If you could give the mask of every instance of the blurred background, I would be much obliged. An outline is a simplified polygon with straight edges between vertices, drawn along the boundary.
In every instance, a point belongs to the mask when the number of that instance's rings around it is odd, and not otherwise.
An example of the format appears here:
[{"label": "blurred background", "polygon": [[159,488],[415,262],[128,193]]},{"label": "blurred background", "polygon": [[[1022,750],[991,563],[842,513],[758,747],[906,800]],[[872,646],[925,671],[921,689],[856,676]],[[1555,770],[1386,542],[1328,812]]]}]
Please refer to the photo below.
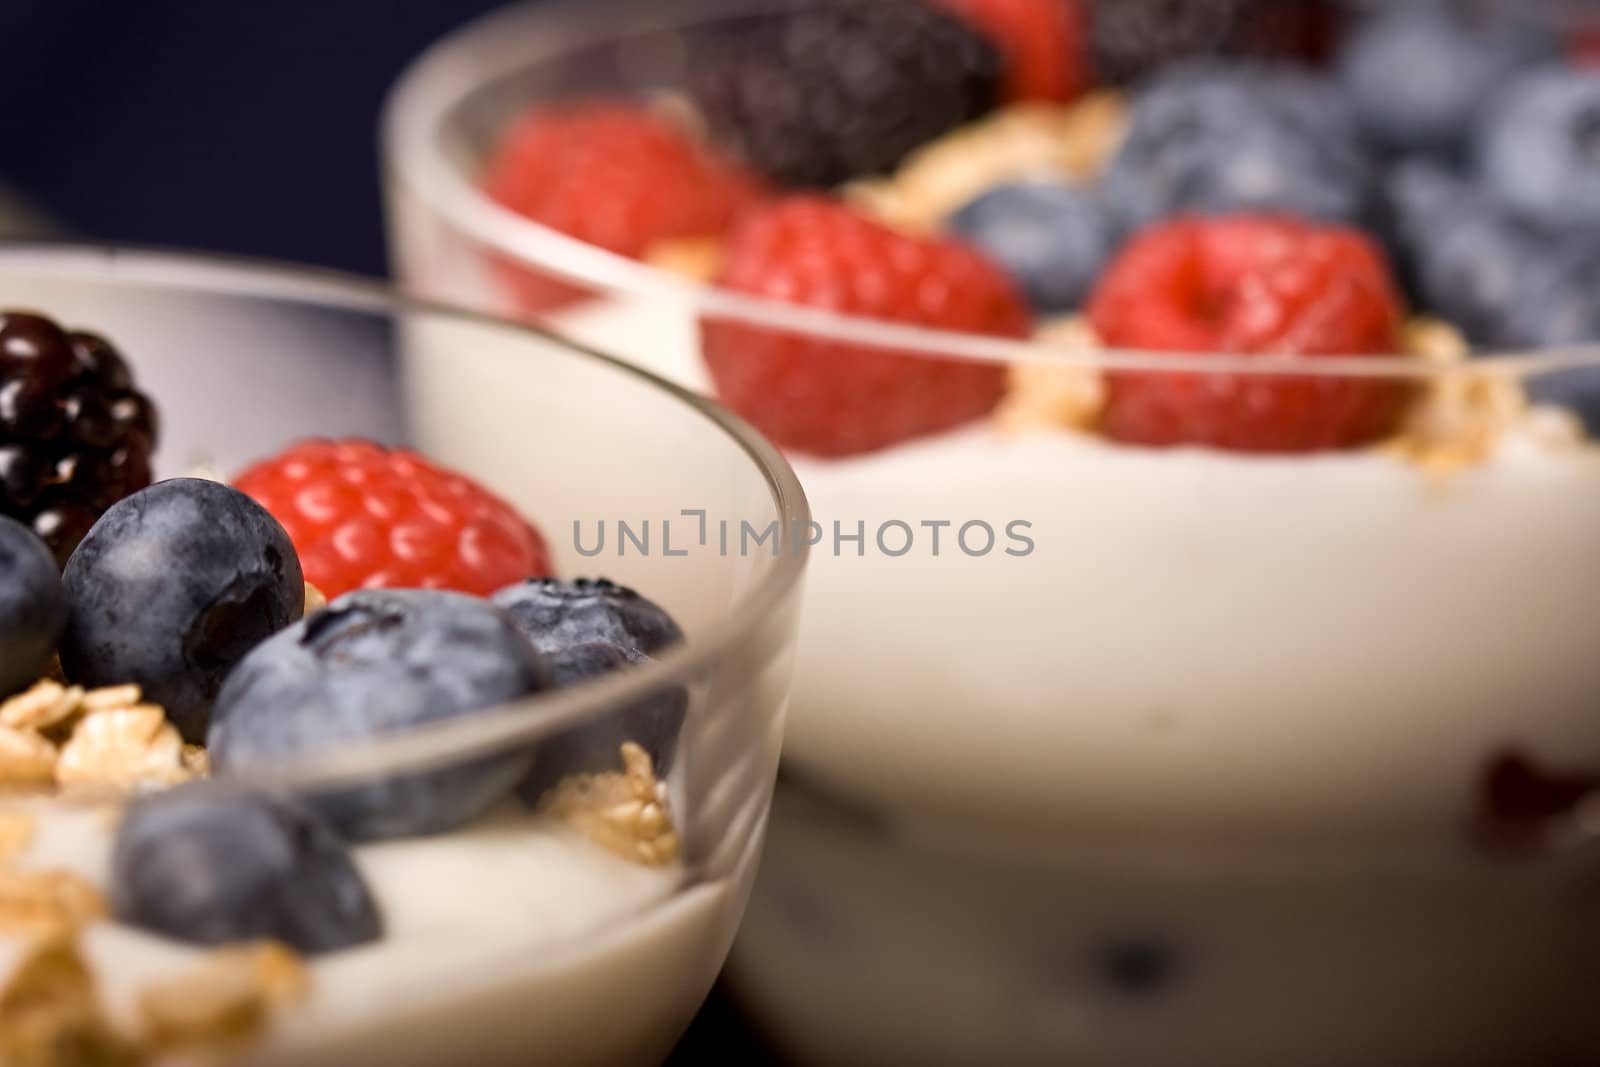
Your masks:
[{"label": "blurred background", "polygon": [[383,96],[406,63],[442,34],[496,6],[496,0],[277,0],[274,4],[148,0],[110,4],[88,0],[4,0],[0,13],[0,236],[65,236],[124,243],[150,243],[293,260],[369,274],[385,274],[378,177],[377,122]]}]

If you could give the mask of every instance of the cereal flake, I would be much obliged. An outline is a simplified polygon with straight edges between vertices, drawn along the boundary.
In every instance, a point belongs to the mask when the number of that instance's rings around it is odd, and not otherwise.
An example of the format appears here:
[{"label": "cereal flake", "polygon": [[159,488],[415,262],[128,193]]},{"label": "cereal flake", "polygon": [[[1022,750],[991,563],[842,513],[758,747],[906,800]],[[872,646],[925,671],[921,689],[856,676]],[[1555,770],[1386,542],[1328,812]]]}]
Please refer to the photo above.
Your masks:
[{"label": "cereal flake", "polygon": [[[1525,422],[1531,407],[1516,377],[1504,371],[1473,372],[1462,369],[1434,376],[1408,415],[1399,437],[1381,447],[1433,474],[1446,474],[1484,462],[1491,457],[1504,437]],[[1407,322],[1403,335],[1405,352],[1440,367],[1466,365],[1471,349],[1457,329],[1441,320],[1418,316]]]},{"label": "cereal flake", "polygon": [[54,936],[63,935],[107,916],[107,905],[99,889],[75,873],[63,870],[26,871],[0,867],[0,933]]},{"label": "cereal flake", "polygon": [[[1036,360],[1011,365],[1008,371],[1008,391],[994,414],[1000,429],[1018,433],[1044,429],[1090,429],[1097,420],[1105,404],[1106,392],[1103,374],[1096,367]],[[1073,315],[1049,323],[1037,332],[1035,342],[1065,350],[1086,351],[1100,348],[1099,340],[1083,315]]]},{"label": "cereal flake", "polygon": [[0,991],[0,1062],[10,1067],[132,1067],[145,1061],[140,1049],[110,1025],[102,1009],[92,973],[74,940],[49,937],[35,945]]},{"label": "cereal flake", "polygon": [[672,822],[665,783],[656,778],[650,756],[641,746],[629,741],[620,748],[625,771],[573,776],[556,785],[544,802],[545,809],[588,836],[594,842],[625,859],[650,866],[667,866],[678,858],[682,845]]},{"label": "cereal flake", "polygon": [[18,730],[45,731],[64,723],[79,711],[86,693],[78,686],[66,686],[52,679],[43,678],[23,692],[13,696],[0,705],[0,724]]},{"label": "cereal flake", "polygon": [[212,952],[194,968],[176,977],[153,983],[140,992],[137,1007],[147,1041],[152,1047],[165,1050],[239,1041],[251,1037],[263,1027],[275,1010],[304,997],[309,982],[304,965],[293,951],[273,941],[223,947]]},{"label": "cereal flake", "polygon": [[0,787],[33,787],[48,786],[54,778],[57,755],[56,746],[47,738],[36,732],[0,725]]},{"label": "cereal flake", "polygon": [[96,710],[83,717],[61,751],[54,771],[57,783],[64,786],[90,785],[127,789],[144,784],[171,785],[190,777],[183,764],[183,742],[175,727],[168,722],[162,708],[150,703]]},{"label": "cereal flake", "polygon": [[314,585],[308,581],[304,581],[304,601],[303,614],[309,615],[326,606],[328,602],[326,596]]},{"label": "cereal flake", "polygon": [[36,834],[36,818],[31,812],[20,810],[0,809],[0,863],[22,852],[31,846]]}]

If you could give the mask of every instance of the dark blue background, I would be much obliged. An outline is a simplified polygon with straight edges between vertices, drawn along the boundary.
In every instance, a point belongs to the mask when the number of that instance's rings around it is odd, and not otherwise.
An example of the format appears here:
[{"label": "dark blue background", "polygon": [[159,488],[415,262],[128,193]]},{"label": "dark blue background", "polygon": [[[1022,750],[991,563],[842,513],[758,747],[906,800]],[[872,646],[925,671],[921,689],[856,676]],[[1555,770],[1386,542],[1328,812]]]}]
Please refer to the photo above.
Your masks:
[{"label": "dark blue background", "polygon": [[98,240],[175,245],[300,261],[368,273],[386,273],[378,182],[377,123],[383,97],[404,66],[440,35],[499,4],[492,0],[0,0],[0,179],[73,234]]}]

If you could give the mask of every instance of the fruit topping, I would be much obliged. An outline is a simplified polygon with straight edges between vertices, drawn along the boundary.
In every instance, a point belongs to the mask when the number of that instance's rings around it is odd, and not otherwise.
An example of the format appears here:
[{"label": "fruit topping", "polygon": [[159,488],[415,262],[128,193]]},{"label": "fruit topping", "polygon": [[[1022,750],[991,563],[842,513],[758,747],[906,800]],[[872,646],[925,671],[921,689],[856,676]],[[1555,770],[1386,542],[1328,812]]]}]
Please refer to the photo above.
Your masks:
[{"label": "fruit topping", "polygon": [[510,128],[486,168],[482,183],[490,198],[536,222],[621,255],[639,259],[658,241],[721,235],[761,192],[758,181],[675,126],[665,115],[632,103],[597,101],[552,106],[533,111]]},{"label": "fruit topping", "polygon": [[1554,53],[1555,41],[1535,20],[1489,9],[1494,6],[1428,1],[1375,5],[1355,28],[1341,50],[1337,72],[1366,133],[1376,144],[1390,151],[1455,156],[1465,145],[1483,107],[1510,76]]},{"label": "fruit topping", "polygon": [[964,17],[996,44],[1003,56],[1005,72],[1001,96],[1005,101],[1067,101],[1086,88],[1082,15],[1078,0],[938,0],[942,5]]},{"label": "fruit topping", "polygon": [[[510,585],[492,598],[541,654],[549,656],[556,685],[565,687],[644,663],[684,639],[679,626],[663,609],[631,590],[602,579],[573,581],[539,580]],[[529,774],[518,787],[519,796],[533,804],[564,776],[618,770],[617,756],[623,743],[637,743],[649,756],[658,775],[669,773],[688,704],[687,690],[674,685],[538,744]]]},{"label": "fruit topping", "polygon": [[304,441],[246,470],[234,481],[239,490],[254,498],[281,522],[298,552],[305,577],[328,599],[356,589],[408,587],[450,590],[484,596],[513,581],[550,574],[551,564],[545,539],[511,505],[462,474],[440,467],[412,451],[384,448],[368,441]]},{"label": "fruit topping", "polygon": [[948,221],[949,230],[983,252],[1010,273],[1036,311],[1047,313],[1078,309],[1115,246],[1114,227],[1093,189],[1049,182],[1029,182],[997,186],[956,212]]},{"label": "fruit topping", "polygon": [[112,858],[111,911],[119,921],[191,944],[214,946],[262,939],[279,941],[311,956],[376,940],[382,935],[382,917],[344,845],[314,812],[290,799],[191,784],[138,799],[129,805],[118,828]]},{"label": "fruit topping", "polygon": [[1570,227],[1600,227],[1600,71],[1579,72],[1550,67],[1523,75],[1508,87],[1488,111],[1478,147],[1478,162],[1486,185],[1519,217],[1558,232]]},{"label": "fruit topping", "polygon": [[778,186],[830,187],[854,178],[891,172],[912,150],[990,110],[998,103],[1003,62],[999,49],[967,21],[920,0],[828,0],[718,42],[690,73],[689,93],[714,139]]},{"label": "fruit topping", "polygon": [[[1185,218],[1159,225],[1136,236],[1109,268],[1091,299],[1088,315],[1104,343],[1121,348],[1204,353],[1356,356],[1398,353],[1401,310],[1381,254],[1372,242],[1355,231],[1280,218],[1238,216],[1219,219]],[[1158,446],[1197,444],[1242,451],[1311,451],[1372,443],[1394,429],[1408,395],[1407,387],[1380,379],[1262,375],[1246,376],[1157,371],[1108,372],[1108,397],[1100,428],[1116,441]]]},{"label": "fruit topping", "polygon": [[[965,424],[989,414],[1004,392],[1005,372],[1000,364],[932,357],[710,317],[702,322],[703,353],[719,398],[782,447],[827,457],[863,453]],[[798,196],[777,203],[747,220],[734,235],[720,284],[736,292],[910,325],[1011,338],[1025,337],[1030,320],[1026,304],[1008,277],[979,253],[956,241],[901,234],[822,197]]]},{"label": "fruit topping", "polygon": [[1309,219],[1358,224],[1370,218],[1377,174],[1342,94],[1331,78],[1287,65],[1234,65],[1194,62],[1165,70],[1140,91],[1131,108],[1128,130],[1104,177],[1106,203],[1128,231],[1180,213],[1221,214],[1240,212],[1292,213]]},{"label": "fruit topping", "polygon": [[545,578],[522,581],[498,591],[492,598],[541,654],[552,655],[583,644],[604,643],[617,647],[633,662],[650,657],[683,640],[682,630],[665,610],[632,590],[602,578],[566,580]]},{"label": "fruit topping", "polygon": [[0,515],[0,696],[12,694],[40,677],[48,667],[66,623],[67,603],[57,564],[46,545],[18,521]]},{"label": "fruit topping", "polygon": [[0,512],[26,523],[49,547],[60,568],[98,517],[112,504],[150,483],[150,459],[159,437],[154,404],[136,388],[126,361],[106,339],[90,333],[65,331],[53,320],[40,314],[13,311],[0,313]]},{"label": "fruit topping", "polygon": [[[490,709],[554,686],[550,667],[504,613],[484,600],[452,592],[411,589],[353,591],[255,648],[230,675],[216,701],[208,741],[212,769],[218,775],[292,763],[295,758]],[[531,755],[523,751],[497,754],[435,769],[401,773],[355,786],[334,788],[307,798],[347,836],[362,840],[438,833],[461,826],[504,797],[528,770]]]},{"label": "fruit topping", "polygon": [[198,744],[205,736],[210,706],[228,672],[258,643],[302,616],[305,586],[294,548],[283,529],[266,510],[238,490],[204,479],[179,478],[160,482],[113,505],[92,528],[68,562],[62,578],[71,608],[59,656],[69,679],[87,687],[137,682],[150,700],[164,706],[186,741]]}]

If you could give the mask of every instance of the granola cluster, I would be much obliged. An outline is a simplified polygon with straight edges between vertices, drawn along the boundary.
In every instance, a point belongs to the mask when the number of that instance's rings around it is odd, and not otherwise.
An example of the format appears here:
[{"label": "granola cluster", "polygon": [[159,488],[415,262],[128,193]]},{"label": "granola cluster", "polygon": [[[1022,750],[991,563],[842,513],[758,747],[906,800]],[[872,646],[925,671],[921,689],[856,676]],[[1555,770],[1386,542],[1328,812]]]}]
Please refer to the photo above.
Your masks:
[{"label": "granola cluster", "polygon": [[171,786],[195,777],[202,764],[198,754],[187,749],[161,706],[143,702],[140,687],[132,684],[88,690],[46,678],[0,705],[0,787],[126,790]]},{"label": "granola cluster", "polygon": [[553,788],[542,802],[542,809],[572,826],[609,851],[631,861],[654,867],[670,865],[681,853],[680,839],[672,821],[665,783],[656,777],[650,755],[640,746],[629,741],[622,746],[623,772],[572,776]]}]

